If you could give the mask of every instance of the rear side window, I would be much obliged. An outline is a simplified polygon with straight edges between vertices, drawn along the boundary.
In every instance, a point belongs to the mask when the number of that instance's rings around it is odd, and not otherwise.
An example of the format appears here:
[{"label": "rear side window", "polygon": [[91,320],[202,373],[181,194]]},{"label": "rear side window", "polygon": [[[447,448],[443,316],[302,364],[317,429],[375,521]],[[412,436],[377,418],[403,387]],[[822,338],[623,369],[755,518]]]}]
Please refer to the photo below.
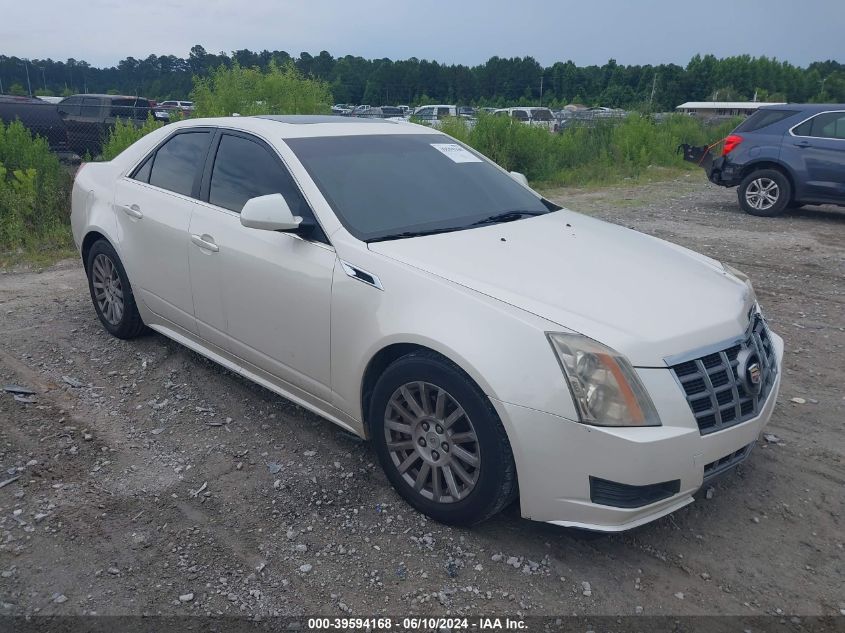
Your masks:
[{"label": "rear side window", "polygon": [[733,131],[738,132],[753,132],[783,120],[798,113],[796,110],[758,110],[751,115]]},{"label": "rear side window", "polygon": [[527,112],[522,110],[514,110],[512,113],[512,117],[521,121],[527,121],[529,117],[528,116]]},{"label": "rear side window", "polygon": [[840,139],[845,140],[845,112],[830,112],[818,115],[796,127],[792,132],[798,136],[806,136],[824,138]]},{"label": "rear side window", "polygon": [[198,172],[202,167],[210,139],[210,132],[204,131],[177,134],[158,149],[153,159],[149,180],[149,184],[177,193],[189,196],[193,194],[194,185]]},{"label": "rear side window", "polygon": [[149,109],[149,103],[147,100],[135,99],[113,99],[111,105],[110,116],[115,117],[142,119],[146,119]]},{"label": "rear side window", "polygon": [[242,137],[224,134],[221,138],[212,170],[209,192],[209,203],[240,213],[247,200],[252,198],[277,193],[282,194],[294,215],[311,217],[311,213],[291,176],[278,159],[259,143]]}]

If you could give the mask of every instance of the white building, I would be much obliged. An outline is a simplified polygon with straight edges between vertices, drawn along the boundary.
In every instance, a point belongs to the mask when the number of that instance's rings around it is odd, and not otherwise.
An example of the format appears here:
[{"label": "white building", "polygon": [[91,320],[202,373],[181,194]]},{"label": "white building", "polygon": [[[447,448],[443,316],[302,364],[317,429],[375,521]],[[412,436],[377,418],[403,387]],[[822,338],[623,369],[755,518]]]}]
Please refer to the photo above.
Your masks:
[{"label": "white building", "polygon": [[721,116],[743,116],[751,114],[759,108],[764,106],[779,105],[784,105],[784,103],[766,102],[687,102],[678,106],[676,110],[683,113],[704,117]]}]

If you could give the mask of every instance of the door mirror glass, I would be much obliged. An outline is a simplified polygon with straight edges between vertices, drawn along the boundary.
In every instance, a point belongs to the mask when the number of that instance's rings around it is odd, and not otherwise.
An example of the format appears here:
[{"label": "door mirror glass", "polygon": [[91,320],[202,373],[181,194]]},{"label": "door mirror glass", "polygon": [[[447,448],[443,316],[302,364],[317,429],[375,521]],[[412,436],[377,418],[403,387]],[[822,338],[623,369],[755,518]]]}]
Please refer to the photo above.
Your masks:
[{"label": "door mirror glass", "polygon": [[515,180],[524,186],[529,187],[528,181],[525,175],[519,172],[511,171],[510,176]]},{"label": "door mirror glass", "polygon": [[293,215],[282,194],[276,193],[249,199],[244,205],[240,214],[240,221],[243,226],[256,229],[272,231],[290,231],[297,230],[302,222],[302,217]]}]

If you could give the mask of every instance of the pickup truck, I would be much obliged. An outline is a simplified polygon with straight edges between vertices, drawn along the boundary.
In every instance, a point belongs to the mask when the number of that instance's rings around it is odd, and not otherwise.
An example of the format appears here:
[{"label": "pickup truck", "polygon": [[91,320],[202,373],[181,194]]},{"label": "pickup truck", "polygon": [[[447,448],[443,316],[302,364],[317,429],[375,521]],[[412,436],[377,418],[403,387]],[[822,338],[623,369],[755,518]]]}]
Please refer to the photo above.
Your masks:
[{"label": "pickup truck", "polygon": [[80,156],[87,154],[95,156],[101,153],[103,145],[109,131],[118,119],[131,122],[139,126],[143,124],[151,113],[151,105],[148,99],[132,96],[97,94],[78,94],[63,99],[56,107],[59,115],[64,122],[67,129],[67,138],[70,149]]}]

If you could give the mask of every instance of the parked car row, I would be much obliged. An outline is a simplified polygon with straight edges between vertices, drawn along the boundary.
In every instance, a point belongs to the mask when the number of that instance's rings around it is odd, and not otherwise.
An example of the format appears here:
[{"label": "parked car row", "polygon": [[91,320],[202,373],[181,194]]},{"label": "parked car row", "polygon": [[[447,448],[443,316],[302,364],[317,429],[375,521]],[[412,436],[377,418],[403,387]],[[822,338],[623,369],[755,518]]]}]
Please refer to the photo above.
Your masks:
[{"label": "parked car row", "polygon": [[583,107],[570,107],[566,109],[554,111],[547,107],[535,106],[518,106],[502,108],[463,106],[451,104],[428,104],[412,109],[405,105],[376,107],[367,105],[336,104],[331,108],[334,115],[374,118],[400,118],[425,123],[438,128],[442,119],[446,117],[462,117],[474,123],[480,114],[508,117],[528,125],[547,128],[552,132],[557,132],[575,124],[591,125],[600,120],[619,119],[626,117],[629,113],[623,110],[604,107],[587,108]]}]

